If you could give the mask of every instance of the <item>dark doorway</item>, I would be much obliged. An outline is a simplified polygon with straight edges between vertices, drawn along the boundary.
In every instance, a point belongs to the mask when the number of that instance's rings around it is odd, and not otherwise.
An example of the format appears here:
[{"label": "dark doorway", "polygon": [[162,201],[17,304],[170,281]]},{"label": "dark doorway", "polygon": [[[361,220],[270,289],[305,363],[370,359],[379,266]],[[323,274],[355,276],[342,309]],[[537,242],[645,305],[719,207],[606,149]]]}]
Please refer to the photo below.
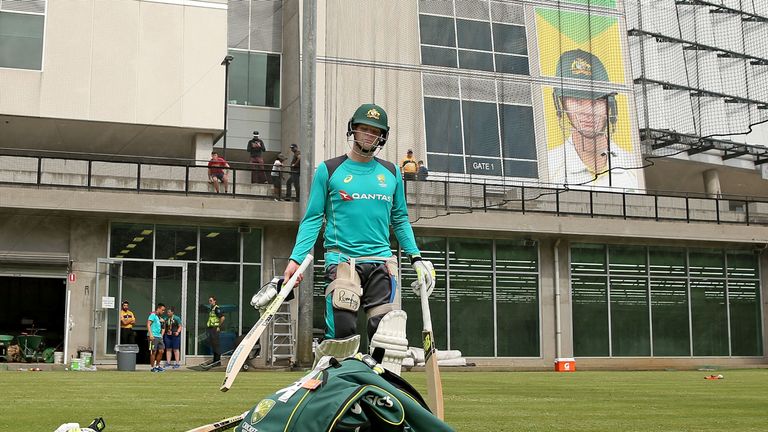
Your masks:
[{"label": "dark doorway", "polygon": [[63,351],[64,333],[64,321],[66,297],[66,280],[54,278],[12,277],[0,277],[0,298],[4,299],[3,311],[0,315],[0,334],[17,337],[23,334],[36,334],[42,336],[44,347],[50,347]]}]

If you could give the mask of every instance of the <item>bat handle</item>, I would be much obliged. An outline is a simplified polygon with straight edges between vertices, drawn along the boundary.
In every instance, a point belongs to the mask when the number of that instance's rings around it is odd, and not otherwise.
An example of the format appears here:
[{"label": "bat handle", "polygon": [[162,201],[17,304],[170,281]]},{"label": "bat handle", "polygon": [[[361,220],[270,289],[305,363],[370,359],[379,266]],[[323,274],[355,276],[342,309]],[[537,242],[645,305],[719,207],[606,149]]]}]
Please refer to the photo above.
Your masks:
[{"label": "bat handle", "polygon": [[432,329],[431,315],[429,305],[429,301],[427,292],[427,288],[425,284],[419,284],[420,290],[420,298],[422,311],[423,321],[423,330],[431,333]]}]

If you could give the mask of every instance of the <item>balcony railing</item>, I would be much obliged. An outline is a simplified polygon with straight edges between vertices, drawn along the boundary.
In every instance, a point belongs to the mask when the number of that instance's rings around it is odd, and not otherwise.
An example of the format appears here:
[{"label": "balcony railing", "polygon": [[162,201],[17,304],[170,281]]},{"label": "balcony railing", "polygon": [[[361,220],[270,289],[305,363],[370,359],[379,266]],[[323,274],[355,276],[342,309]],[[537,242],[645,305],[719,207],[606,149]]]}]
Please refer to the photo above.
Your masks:
[{"label": "balcony railing", "polygon": [[[112,156],[99,159],[89,155],[21,154],[17,151],[2,151],[0,155],[0,184],[8,184],[53,187],[76,188],[90,190],[107,190],[191,194],[216,194],[214,186],[210,178],[206,161],[182,160],[173,160],[158,158],[130,158]],[[223,184],[219,185],[221,195],[256,198],[273,198],[273,187],[271,183],[271,166],[256,167],[248,163],[229,162],[230,168],[225,169],[228,184],[226,193]],[[259,171],[268,182],[263,184],[251,181]],[[289,170],[283,170],[283,178],[287,178]]]},{"label": "balcony railing", "polygon": [[450,213],[475,212],[506,212],[554,214],[560,216],[583,216],[593,218],[617,218],[627,220],[640,220],[702,222],[719,224],[768,225],[768,198],[725,196],[711,197],[703,194],[667,192],[636,192],[583,187],[571,188],[546,185],[481,180],[475,178],[470,181],[450,180],[406,181],[405,186],[411,220],[436,217]]},{"label": "balcony railing", "polygon": [[[432,176],[426,181],[405,181],[405,188],[411,220],[421,219],[462,212],[501,212],[538,213],[633,220],[675,221],[768,226],[768,198],[733,196],[712,197],[693,193],[684,194],[672,192],[638,192],[601,189],[559,187],[551,185],[482,179],[442,178]],[[164,193],[216,195],[208,176],[208,169],[204,162],[174,159],[109,157],[88,155],[68,155],[0,149],[0,184],[48,187]],[[273,185],[252,183],[252,177],[257,170],[252,164],[231,162],[227,170],[229,186],[225,193],[222,186],[219,196],[265,199],[273,197]],[[271,166],[260,169],[269,182]],[[283,170],[284,180],[289,171]]]}]

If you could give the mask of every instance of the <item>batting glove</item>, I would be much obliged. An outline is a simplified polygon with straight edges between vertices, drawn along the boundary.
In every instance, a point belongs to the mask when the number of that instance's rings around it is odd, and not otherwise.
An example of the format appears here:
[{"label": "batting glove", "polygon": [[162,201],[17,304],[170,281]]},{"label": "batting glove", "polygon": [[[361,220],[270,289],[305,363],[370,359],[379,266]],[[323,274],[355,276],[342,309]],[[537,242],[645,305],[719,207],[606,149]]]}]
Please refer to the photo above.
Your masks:
[{"label": "batting glove", "polygon": [[418,279],[412,283],[411,287],[413,291],[417,296],[421,296],[420,287],[422,285],[426,287],[426,293],[428,298],[431,294],[435,286],[436,274],[433,265],[430,261],[423,260],[421,257],[414,257],[412,260],[412,267],[416,273]]},{"label": "batting glove", "polygon": [[273,278],[269,283],[265,285],[255,294],[253,296],[250,303],[255,308],[261,313],[265,310],[272,301],[278,294],[278,286],[280,283],[282,278]]}]

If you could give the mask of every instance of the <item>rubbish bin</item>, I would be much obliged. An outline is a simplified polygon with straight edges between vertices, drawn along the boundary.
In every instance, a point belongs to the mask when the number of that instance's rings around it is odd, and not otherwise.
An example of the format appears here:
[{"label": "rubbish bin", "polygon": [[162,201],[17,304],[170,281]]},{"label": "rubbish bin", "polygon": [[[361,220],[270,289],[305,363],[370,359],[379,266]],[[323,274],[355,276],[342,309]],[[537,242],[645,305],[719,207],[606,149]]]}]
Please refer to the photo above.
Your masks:
[{"label": "rubbish bin", "polygon": [[136,371],[136,357],[139,351],[138,345],[134,344],[120,344],[115,346],[115,350],[117,358],[117,367],[119,371]]}]

